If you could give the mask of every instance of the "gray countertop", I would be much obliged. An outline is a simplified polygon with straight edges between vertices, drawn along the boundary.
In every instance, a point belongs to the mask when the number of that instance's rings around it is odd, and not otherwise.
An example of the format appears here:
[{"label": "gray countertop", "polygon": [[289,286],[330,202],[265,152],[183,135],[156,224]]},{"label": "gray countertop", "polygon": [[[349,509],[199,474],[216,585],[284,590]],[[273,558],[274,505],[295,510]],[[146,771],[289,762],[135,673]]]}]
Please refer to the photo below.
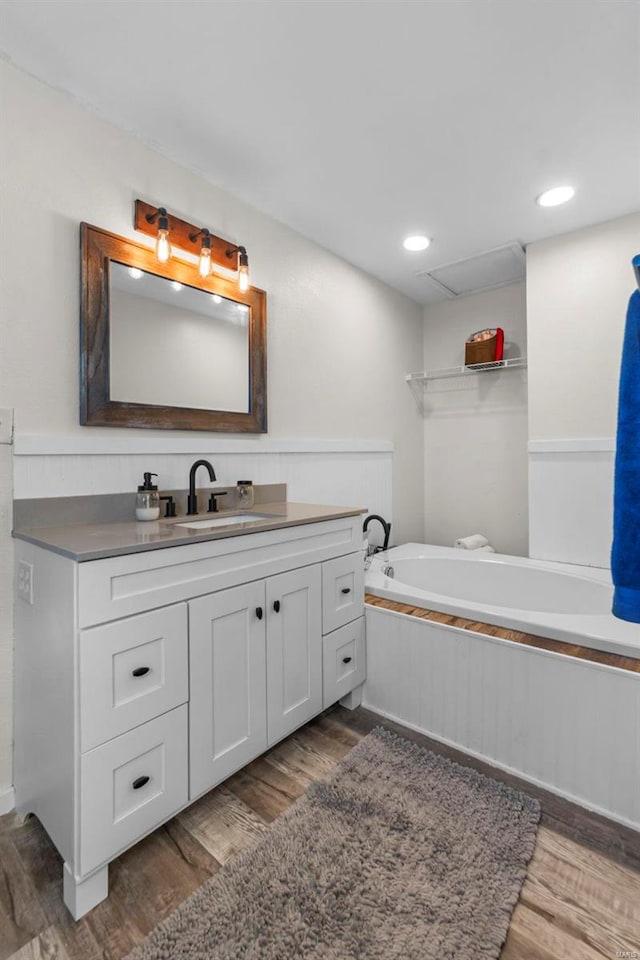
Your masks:
[{"label": "gray countertop", "polygon": [[[271,503],[260,503],[250,510],[221,512],[217,514],[201,514],[196,517],[180,517],[140,522],[135,520],[24,527],[14,530],[13,536],[76,561],[81,562],[232,537],[293,526],[361,515],[366,512],[365,508],[344,507],[279,501]],[[253,521],[209,529],[190,529],[178,524],[187,522],[219,517],[230,517],[237,513],[261,515]]]}]

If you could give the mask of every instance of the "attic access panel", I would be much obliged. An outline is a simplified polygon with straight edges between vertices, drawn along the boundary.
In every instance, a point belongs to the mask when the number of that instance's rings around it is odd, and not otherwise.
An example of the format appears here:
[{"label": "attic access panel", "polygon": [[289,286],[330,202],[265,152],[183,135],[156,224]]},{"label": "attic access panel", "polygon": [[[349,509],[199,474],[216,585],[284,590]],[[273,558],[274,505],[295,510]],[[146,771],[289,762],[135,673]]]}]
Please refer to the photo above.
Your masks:
[{"label": "attic access panel", "polygon": [[474,256],[420,272],[416,275],[449,298],[458,297],[485,290],[496,288],[520,281],[525,279],[525,251],[517,241]]}]

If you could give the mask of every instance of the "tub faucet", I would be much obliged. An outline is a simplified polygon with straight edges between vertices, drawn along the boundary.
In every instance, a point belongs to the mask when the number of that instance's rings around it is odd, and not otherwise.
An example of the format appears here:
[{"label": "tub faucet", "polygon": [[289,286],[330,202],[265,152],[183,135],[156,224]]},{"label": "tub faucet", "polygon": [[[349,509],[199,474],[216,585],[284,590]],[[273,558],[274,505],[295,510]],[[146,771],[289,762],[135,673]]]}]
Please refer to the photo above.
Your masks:
[{"label": "tub faucet", "polygon": [[212,465],[206,460],[200,459],[191,466],[189,474],[189,492],[187,502],[187,515],[193,515],[198,513],[197,492],[196,494],[195,483],[196,473],[199,467],[203,466],[207,469],[210,481],[213,482],[217,479]]},{"label": "tub faucet", "polygon": [[[384,533],[384,538],[382,550],[387,550],[389,541],[391,527],[391,523],[384,520],[381,516],[374,514],[370,514],[365,520],[363,526],[363,534],[367,531],[369,524],[372,520],[377,520],[382,526]],[[375,547],[372,552],[376,552]]]}]

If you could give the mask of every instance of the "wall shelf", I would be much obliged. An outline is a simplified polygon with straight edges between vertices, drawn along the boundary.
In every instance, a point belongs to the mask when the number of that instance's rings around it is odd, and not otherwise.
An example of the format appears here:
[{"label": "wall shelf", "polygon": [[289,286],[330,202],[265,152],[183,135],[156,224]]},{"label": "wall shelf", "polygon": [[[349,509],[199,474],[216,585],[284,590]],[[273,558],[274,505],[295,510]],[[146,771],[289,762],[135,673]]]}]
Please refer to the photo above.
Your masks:
[{"label": "wall shelf", "polygon": [[497,361],[458,366],[431,370],[407,374],[404,379],[409,383],[425,383],[431,380],[444,379],[467,376],[485,372],[506,369],[527,368],[527,357],[516,357]]}]

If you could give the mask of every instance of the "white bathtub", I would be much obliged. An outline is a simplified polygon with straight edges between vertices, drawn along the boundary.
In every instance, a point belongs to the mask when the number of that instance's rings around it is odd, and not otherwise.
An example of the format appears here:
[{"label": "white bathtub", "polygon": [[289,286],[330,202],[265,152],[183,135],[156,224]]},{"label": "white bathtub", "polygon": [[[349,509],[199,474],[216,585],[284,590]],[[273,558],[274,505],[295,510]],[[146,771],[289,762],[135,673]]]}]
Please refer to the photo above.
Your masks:
[{"label": "white bathtub", "polygon": [[[363,690],[363,706],[632,827],[640,829],[640,673],[449,625],[369,605],[366,609],[367,678]],[[627,656],[640,657],[640,626],[616,620],[609,614],[612,589],[605,571],[409,543],[375,557],[365,579],[367,592],[390,599]],[[383,568],[390,563],[395,575],[384,575]]]},{"label": "white bathtub", "polygon": [[[376,555],[366,576],[366,590],[375,595],[542,636],[633,657],[640,657],[640,625],[620,621],[611,615],[612,587],[608,571],[563,564],[414,543],[410,543]],[[393,576],[385,576],[383,571],[390,564],[393,570]]]}]

